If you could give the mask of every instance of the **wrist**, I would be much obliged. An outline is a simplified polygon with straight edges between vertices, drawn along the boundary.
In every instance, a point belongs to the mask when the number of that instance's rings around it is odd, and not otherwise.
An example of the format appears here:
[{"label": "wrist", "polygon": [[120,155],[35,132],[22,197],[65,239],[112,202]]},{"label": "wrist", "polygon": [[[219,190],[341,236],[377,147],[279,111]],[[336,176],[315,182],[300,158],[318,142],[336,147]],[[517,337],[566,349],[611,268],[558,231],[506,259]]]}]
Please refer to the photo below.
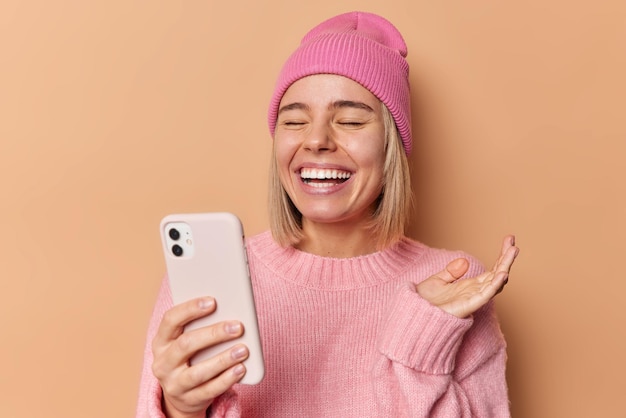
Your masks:
[{"label": "wrist", "polygon": [[172,411],[168,409],[169,410],[164,410],[165,417],[168,418],[205,418],[208,416],[206,411],[201,411],[190,413],[185,413],[178,411]]},{"label": "wrist", "polygon": [[206,418],[208,415],[208,407],[205,411],[185,412],[181,411],[176,408],[169,402],[165,399],[163,399],[162,404],[162,410],[166,418]]}]

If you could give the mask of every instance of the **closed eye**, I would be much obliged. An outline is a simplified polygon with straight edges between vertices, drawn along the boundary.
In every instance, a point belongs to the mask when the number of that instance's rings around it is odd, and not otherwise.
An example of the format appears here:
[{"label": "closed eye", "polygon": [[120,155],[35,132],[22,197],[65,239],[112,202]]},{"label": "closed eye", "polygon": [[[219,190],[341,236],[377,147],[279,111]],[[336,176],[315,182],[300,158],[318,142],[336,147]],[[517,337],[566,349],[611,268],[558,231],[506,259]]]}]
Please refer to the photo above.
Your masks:
[{"label": "closed eye", "polygon": [[361,121],[349,120],[344,120],[342,121],[338,121],[337,124],[342,127],[350,129],[351,128],[359,128],[364,126],[366,122]]}]

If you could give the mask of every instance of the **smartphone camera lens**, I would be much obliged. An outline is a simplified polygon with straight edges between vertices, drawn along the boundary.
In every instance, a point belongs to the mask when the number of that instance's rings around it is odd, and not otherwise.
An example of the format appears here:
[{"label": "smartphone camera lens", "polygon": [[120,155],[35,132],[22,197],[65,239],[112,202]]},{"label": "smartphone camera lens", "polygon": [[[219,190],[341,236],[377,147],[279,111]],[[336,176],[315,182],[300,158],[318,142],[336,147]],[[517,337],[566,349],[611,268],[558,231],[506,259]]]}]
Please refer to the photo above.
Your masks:
[{"label": "smartphone camera lens", "polygon": [[169,230],[169,237],[173,240],[178,240],[180,237],[180,233],[177,229],[173,228]]},{"label": "smartphone camera lens", "polygon": [[176,244],[172,246],[172,252],[174,255],[178,257],[182,256],[183,252],[183,248],[180,246]]}]

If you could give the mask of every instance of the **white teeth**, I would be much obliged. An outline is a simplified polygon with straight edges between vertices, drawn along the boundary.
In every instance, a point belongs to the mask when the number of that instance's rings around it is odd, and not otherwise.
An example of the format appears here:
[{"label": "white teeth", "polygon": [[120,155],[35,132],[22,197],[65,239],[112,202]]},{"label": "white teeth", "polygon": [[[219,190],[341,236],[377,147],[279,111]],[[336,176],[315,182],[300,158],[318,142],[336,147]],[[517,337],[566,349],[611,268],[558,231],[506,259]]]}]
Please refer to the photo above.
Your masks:
[{"label": "white teeth", "polygon": [[331,183],[308,183],[309,186],[312,186],[318,188],[327,188],[332,187],[335,185]]},{"label": "white teeth", "polygon": [[346,179],[350,178],[350,174],[351,173],[334,169],[324,169],[306,168],[301,170],[300,174],[302,179],[317,179],[321,180],[326,179]]}]

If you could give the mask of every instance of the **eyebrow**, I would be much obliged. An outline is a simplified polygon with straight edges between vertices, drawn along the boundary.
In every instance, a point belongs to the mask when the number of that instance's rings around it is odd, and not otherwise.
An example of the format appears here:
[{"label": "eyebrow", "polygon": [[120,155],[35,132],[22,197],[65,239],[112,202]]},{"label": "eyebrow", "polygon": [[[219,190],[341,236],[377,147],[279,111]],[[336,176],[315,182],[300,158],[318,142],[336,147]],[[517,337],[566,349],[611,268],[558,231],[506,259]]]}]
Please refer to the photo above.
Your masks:
[{"label": "eyebrow", "polygon": [[286,111],[293,110],[303,110],[307,111],[311,109],[310,108],[309,106],[303,103],[299,102],[295,102],[289,104],[282,107],[278,110],[278,115]]},{"label": "eyebrow", "polygon": [[334,102],[328,107],[337,109],[338,108],[353,108],[365,110],[369,112],[374,112],[374,110],[370,106],[365,103],[361,102],[346,100],[341,100]]},{"label": "eyebrow", "polygon": [[[334,102],[329,105],[329,109],[349,108],[353,108],[365,110],[369,112],[375,112],[370,106],[365,103],[356,101],[346,100],[339,100]],[[282,107],[278,110],[278,115],[286,111],[295,110],[301,110],[308,111],[311,109],[307,104],[299,102],[295,102],[289,104]]]}]

